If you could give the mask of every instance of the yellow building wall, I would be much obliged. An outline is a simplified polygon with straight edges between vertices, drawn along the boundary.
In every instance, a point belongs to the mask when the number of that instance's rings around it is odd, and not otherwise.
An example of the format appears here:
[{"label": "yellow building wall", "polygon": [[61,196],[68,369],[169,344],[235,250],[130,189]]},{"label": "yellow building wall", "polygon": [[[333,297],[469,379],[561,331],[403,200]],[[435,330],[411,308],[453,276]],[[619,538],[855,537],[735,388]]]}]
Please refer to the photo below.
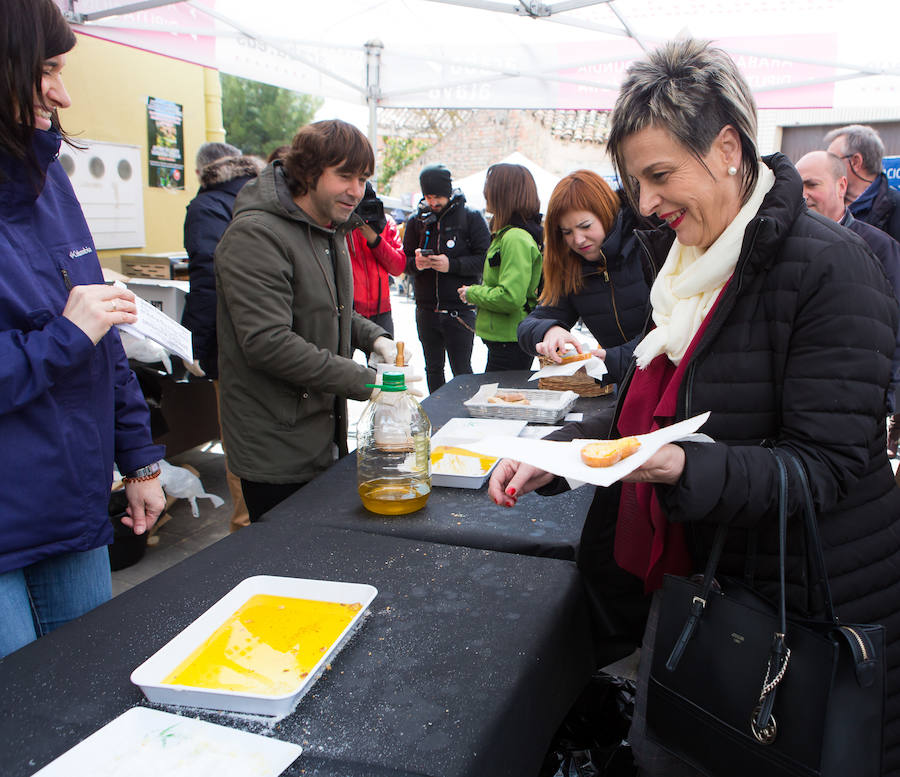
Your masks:
[{"label": "yellow building wall", "polygon": [[[214,91],[218,81],[217,73],[196,65],[79,34],[77,46],[69,53],[63,76],[73,105],[61,113],[62,126],[75,138],[133,145],[141,148],[144,207],[145,244],[141,247],[99,251],[101,264],[116,270],[121,268],[120,257],[121,253],[154,253],[182,251],[185,208],[196,193],[198,186],[193,161],[200,145],[208,140],[223,140],[220,101],[213,96],[209,105],[206,91]],[[148,187],[147,96],[179,103],[183,109],[183,133],[185,162],[185,189],[181,191]]]}]

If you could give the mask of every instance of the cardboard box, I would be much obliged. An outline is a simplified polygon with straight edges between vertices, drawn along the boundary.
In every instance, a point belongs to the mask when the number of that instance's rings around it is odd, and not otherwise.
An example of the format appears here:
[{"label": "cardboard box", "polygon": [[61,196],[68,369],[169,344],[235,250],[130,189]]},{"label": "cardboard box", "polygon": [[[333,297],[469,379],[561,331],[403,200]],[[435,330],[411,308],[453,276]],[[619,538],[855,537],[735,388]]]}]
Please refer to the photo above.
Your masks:
[{"label": "cardboard box", "polygon": [[146,278],[131,278],[126,283],[127,288],[138,296],[152,304],[180,324],[185,302],[185,297],[189,289],[188,281],[166,280],[161,280]]},{"label": "cardboard box", "polygon": [[187,254],[181,251],[151,254],[125,253],[121,254],[122,273],[133,278],[139,277],[144,278],[172,279],[175,264],[186,262]]}]

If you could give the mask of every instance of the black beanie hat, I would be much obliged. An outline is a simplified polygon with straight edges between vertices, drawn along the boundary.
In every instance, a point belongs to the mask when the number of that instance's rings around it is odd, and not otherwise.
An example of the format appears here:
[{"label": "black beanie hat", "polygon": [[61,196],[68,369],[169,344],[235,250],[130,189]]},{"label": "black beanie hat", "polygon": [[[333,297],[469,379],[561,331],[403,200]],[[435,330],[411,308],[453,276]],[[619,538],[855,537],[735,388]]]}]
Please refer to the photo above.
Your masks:
[{"label": "black beanie hat", "polygon": [[420,183],[423,195],[433,195],[450,198],[452,194],[452,181],[451,174],[448,168],[441,164],[425,167],[420,174]]}]

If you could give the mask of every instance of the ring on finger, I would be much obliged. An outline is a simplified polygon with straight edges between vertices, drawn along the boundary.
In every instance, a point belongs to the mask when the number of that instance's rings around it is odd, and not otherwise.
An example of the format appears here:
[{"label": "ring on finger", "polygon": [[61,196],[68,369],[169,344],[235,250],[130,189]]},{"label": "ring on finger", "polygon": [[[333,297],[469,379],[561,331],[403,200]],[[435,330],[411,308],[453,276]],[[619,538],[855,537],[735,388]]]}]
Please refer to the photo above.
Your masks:
[{"label": "ring on finger", "polygon": [[111,311],[114,312],[117,310],[117,301],[113,299],[112,304]]}]

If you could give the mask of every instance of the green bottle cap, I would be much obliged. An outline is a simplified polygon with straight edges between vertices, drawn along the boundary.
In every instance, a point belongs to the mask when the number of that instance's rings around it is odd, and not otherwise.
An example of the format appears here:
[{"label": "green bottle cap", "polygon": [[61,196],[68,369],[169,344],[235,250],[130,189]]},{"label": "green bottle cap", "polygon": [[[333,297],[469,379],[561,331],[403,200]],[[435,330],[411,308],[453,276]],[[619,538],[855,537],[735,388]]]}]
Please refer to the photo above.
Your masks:
[{"label": "green bottle cap", "polygon": [[365,384],[369,387],[374,388],[379,388],[383,391],[390,392],[398,392],[406,390],[404,373],[400,372],[384,372],[381,377],[382,379],[382,384]]}]

